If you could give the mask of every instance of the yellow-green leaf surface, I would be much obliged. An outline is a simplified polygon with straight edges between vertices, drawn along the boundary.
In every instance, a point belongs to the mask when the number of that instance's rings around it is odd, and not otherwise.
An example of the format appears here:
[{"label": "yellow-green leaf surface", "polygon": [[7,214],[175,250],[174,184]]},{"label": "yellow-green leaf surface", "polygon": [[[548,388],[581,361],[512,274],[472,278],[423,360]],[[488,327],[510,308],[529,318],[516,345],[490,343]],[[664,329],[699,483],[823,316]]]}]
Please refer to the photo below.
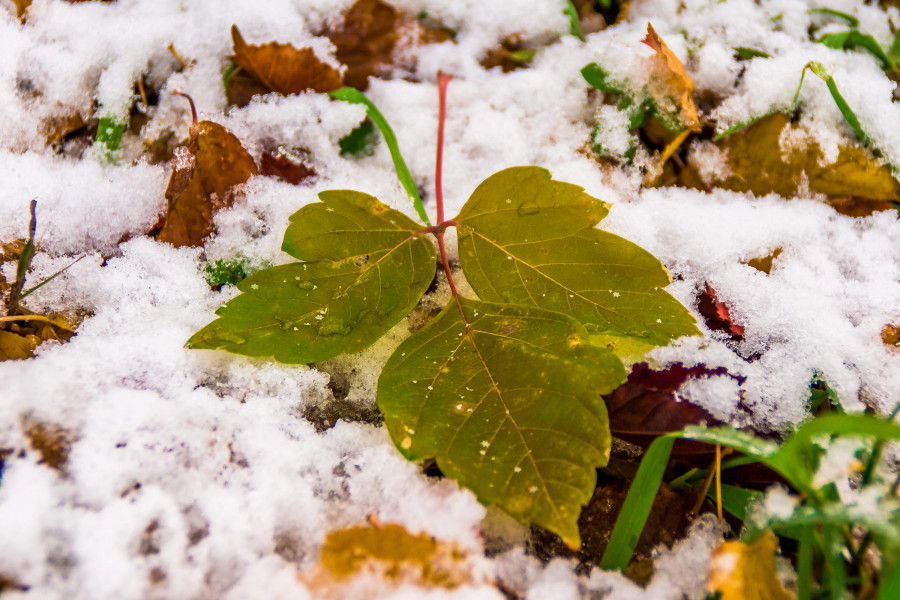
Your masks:
[{"label": "yellow-green leaf surface", "polygon": [[662,345],[679,336],[698,334],[694,319],[680,303],[662,289],[670,282],[669,274],[658,260],[640,247],[618,236],[593,228],[608,213],[607,204],[588,195],[578,186],[551,180],[549,171],[536,167],[517,167],[504,170],[485,180],[474,192],[457,217],[460,259],[465,276],[481,299],[537,307],[565,313],[582,323],[591,333],[638,339],[649,344]]},{"label": "yellow-green leaf surface", "polygon": [[319,195],[321,202],[306,205],[290,217],[291,224],[286,231],[282,250],[302,261],[330,260],[335,261],[390,250],[424,227],[401,213],[384,205],[375,198],[362,192],[347,190],[322,191]]},{"label": "yellow-green leaf surface", "polygon": [[196,333],[188,342],[188,347],[206,349],[218,348],[249,356],[269,356],[286,363],[316,362],[342,354],[359,352],[375,342],[412,310],[434,278],[436,255],[431,240],[412,234],[419,228],[413,221],[369,196],[356,192],[326,192],[321,195],[323,202],[307,206],[292,217],[293,222],[286,236],[284,248],[293,255],[314,261],[284,265],[257,272],[238,284],[241,294],[216,311],[220,318]]},{"label": "yellow-green leaf surface", "polygon": [[607,463],[610,441],[607,414],[600,395],[610,391],[626,379],[622,362],[609,350],[592,345],[584,327],[564,314],[529,307],[502,305],[461,298],[470,331],[468,335],[457,305],[453,301],[430,323],[399,346],[384,368],[378,383],[378,403],[385,416],[386,425],[399,450],[411,460],[435,457],[442,472],[475,492],[482,504],[495,504],[520,521],[534,523],[559,534],[570,546],[580,545],[577,522],[581,507],[587,503],[595,487],[595,468]]}]

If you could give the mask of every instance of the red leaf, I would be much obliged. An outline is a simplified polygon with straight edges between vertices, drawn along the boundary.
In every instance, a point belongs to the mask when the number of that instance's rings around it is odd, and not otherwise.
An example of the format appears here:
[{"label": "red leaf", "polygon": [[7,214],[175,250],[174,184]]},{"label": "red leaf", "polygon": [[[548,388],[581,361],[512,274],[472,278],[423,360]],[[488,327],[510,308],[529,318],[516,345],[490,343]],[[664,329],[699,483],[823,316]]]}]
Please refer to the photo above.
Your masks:
[{"label": "red leaf", "polygon": [[260,174],[267,176],[272,176],[277,177],[291,184],[297,185],[316,174],[314,170],[301,163],[296,163],[286,156],[282,155],[277,156],[264,152],[261,158]]},{"label": "red leaf", "polygon": [[[654,371],[645,363],[638,363],[633,366],[627,380],[609,395],[604,396],[608,411],[611,432],[617,437],[638,445],[645,447],[658,437],[667,433],[680,430],[689,425],[707,424],[713,426],[723,424],[704,409],[681,398],[676,392],[688,380],[712,376],[729,375],[724,367],[713,369],[700,365],[688,368],[678,362],[661,371]],[[680,440],[676,442],[674,454],[709,454],[713,447],[702,443]],[[731,375],[740,381],[744,379]]]},{"label": "red leaf", "polygon": [[707,283],[705,289],[699,296],[698,310],[704,318],[707,325],[711,330],[722,331],[728,333],[731,338],[736,341],[742,341],[744,333],[744,327],[732,321],[728,307],[718,299],[715,291]]}]

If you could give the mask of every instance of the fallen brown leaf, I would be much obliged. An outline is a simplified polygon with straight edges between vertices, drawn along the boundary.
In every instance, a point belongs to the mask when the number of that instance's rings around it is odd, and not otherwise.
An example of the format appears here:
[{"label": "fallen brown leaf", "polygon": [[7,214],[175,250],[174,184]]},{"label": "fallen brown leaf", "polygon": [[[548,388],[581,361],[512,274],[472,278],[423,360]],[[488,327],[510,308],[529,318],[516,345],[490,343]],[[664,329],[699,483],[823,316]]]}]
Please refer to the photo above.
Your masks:
[{"label": "fallen brown leaf", "polygon": [[65,429],[57,425],[26,419],[23,423],[25,436],[33,449],[39,454],[41,462],[58,471],[64,471],[71,446],[70,435]]},{"label": "fallen brown leaf", "polygon": [[30,6],[34,0],[12,0],[13,4],[16,8],[16,16],[23,24],[25,20],[24,17],[27,10]]},{"label": "fallen brown leaf", "polygon": [[213,217],[218,211],[231,206],[234,198],[234,186],[245,182],[252,175],[257,174],[257,168],[252,158],[236,137],[219,124],[209,121],[201,121],[192,123],[188,145],[176,148],[173,160],[173,171],[165,194],[168,201],[168,206],[158,240],[178,246],[201,246],[204,238],[214,232]]},{"label": "fallen brown leaf", "polygon": [[344,75],[344,81],[346,85],[362,90],[366,90],[369,76],[380,74],[384,66],[391,64],[392,55],[399,38],[398,22],[402,14],[391,6],[379,0],[358,0],[345,14],[341,25],[325,33],[336,46],[336,58],[348,67]]},{"label": "fallen brown leaf", "polygon": [[232,26],[231,32],[233,40],[234,56],[232,60],[240,68],[230,77],[226,92],[230,103],[239,106],[245,106],[254,95],[275,92],[285,95],[297,94],[310,90],[321,93],[326,93],[341,87],[343,79],[339,71],[318,59],[313,51],[308,48],[297,49],[293,45],[273,42],[262,45],[251,45],[247,44],[236,26]]},{"label": "fallen brown leaf", "polygon": [[884,344],[893,347],[900,348],[900,326],[891,324],[888,324],[882,329],[881,334],[882,340]]},{"label": "fallen brown leaf", "polygon": [[[703,408],[686,401],[677,395],[679,388],[690,379],[727,375],[725,368],[709,369],[701,364],[688,368],[678,362],[661,370],[652,370],[646,362],[633,365],[626,382],[604,397],[609,417],[610,430],[614,436],[640,446],[647,447],[659,436],[682,429],[686,426],[705,424],[714,426],[722,423]],[[710,455],[714,449],[710,445],[684,440],[677,440],[674,447],[674,456],[683,458],[688,455]]]},{"label": "fallen brown leaf", "polygon": [[499,46],[489,49],[480,62],[481,66],[486,69],[490,69],[500,67],[503,73],[507,73],[520,68],[527,67],[535,52],[534,50],[528,50],[523,48],[518,37],[514,36],[503,40]]}]

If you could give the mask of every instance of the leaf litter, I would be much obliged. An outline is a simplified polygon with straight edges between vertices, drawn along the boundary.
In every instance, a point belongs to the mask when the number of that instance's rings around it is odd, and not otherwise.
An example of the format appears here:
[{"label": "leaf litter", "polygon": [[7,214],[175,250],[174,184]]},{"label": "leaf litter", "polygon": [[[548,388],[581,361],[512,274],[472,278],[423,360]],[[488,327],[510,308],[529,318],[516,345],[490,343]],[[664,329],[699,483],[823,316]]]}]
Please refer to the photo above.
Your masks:
[{"label": "leaf litter", "polygon": [[[853,265],[857,253],[848,250],[848,256],[841,258],[828,256],[826,252],[820,251],[825,247],[822,240],[812,233],[812,228],[805,230],[810,234],[805,236],[799,230],[791,236],[785,236],[786,227],[778,224],[773,225],[774,232],[766,234],[753,227],[751,221],[746,219],[744,224],[748,225],[748,236],[756,238],[751,241],[747,241],[735,229],[728,229],[734,237],[730,245],[719,240],[717,247],[727,249],[721,254],[723,258],[720,264],[713,266],[705,255],[711,253],[707,247],[702,252],[692,250],[690,244],[676,252],[667,250],[668,245],[675,244],[678,237],[672,229],[660,224],[653,215],[648,214],[646,209],[652,206],[659,208],[661,213],[670,210],[671,218],[682,227],[690,219],[705,223],[704,230],[697,238],[705,238],[712,237],[713,241],[709,243],[716,244],[713,230],[723,225],[716,207],[705,204],[700,194],[694,195],[690,193],[682,195],[670,190],[664,190],[663,195],[678,199],[679,204],[677,210],[671,210],[673,207],[659,200],[662,196],[655,195],[645,192],[640,192],[634,197],[635,203],[630,206],[622,202],[621,198],[627,197],[634,189],[626,192],[621,180],[610,188],[607,183],[601,183],[599,176],[585,176],[589,184],[584,186],[591,190],[591,194],[604,199],[609,198],[615,203],[616,209],[610,218],[604,220],[602,227],[607,228],[614,232],[636,240],[643,246],[660,255],[667,266],[675,276],[675,281],[668,289],[672,295],[688,305],[692,301],[693,291],[685,293],[686,289],[694,290],[702,288],[702,284],[706,281],[721,281],[717,278],[710,278],[711,273],[718,269],[726,271],[729,275],[723,275],[725,281],[723,289],[729,292],[728,297],[735,300],[734,304],[729,306],[730,310],[740,316],[743,322],[749,325],[754,323],[756,319],[766,319],[764,313],[752,311],[759,308],[759,300],[745,290],[735,293],[735,288],[731,285],[735,279],[733,273],[750,271],[742,262],[749,256],[761,256],[760,248],[790,247],[792,250],[774,261],[774,267],[770,272],[769,278],[780,282],[786,275],[798,267],[795,246],[797,239],[802,239],[809,247],[811,252],[818,248],[821,256],[825,256],[826,263],[831,260],[835,264],[841,264],[842,268],[852,270],[856,268],[863,269],[859,272],[868,274],[861,279],[869,282],[867,278],[872,276],[871,269],[867,271],[865,267]],[[253,252],[262,252],[269,259],[277,257],[277,247],[280,242],[280,234],[284,224],[278,225],[276,217],[271,225],[276,242],[266,241],[266,234],[262,233],[263,229],[254,229],[251,210],[255,211],[259,210],[261,214],[266,214],[265,210],[271,210],[272,203],[265,203],[260,200],[261,196],[254,188],[248,197],[252,205],[246,207],[239,205],[220,212],[220,230],[217,237],[207,238],[207,250],[218,256],[233,254],[235,247],[246,247],[250,243]],[[740,43],[749,44],[747,41],[737,42],[712,36],[705,49],[696,47],[688,48],[697,53],[695,57],[684,61],[685,69],[691,76],[700,94],[706,94],[712,86],[710,70],[704,71],[711,63],[705,62],[708,56],[707,52],[712,48],[726,47],[731,53],[731,47],[736,46]],[[401,143],[406,149],[407,140],[416,139],[409,133],[416,125],[398,124],[397,118],[392,116],[391,112],[397,109],[392,107],[392,102],[398,102],[397,96],[391,94],[403,85],[401,80],[393,81],[388,80],[383,81],[369,80],[369,84],[372,88],[371,94],[377,103],[388,115],[397,128]],[[860,245],[860,253],[864,246],[869,252],[869,256],[884,256],[884,247],[880,248],[882,253],[878,253],[878,245],[870,245],[876,234],[891,230],[883,215],[876,215],[868,220],[861,220],[852,227],[863,230],[856,239]],[[803,213],[807,216],[815,213],[815,209],[810,209],[808,204],[802,200],[808,196],[801,180],[794,195],[799,198],[800,205],[791,213],[777,213],[778,209],[775,204],[767,201],[758,202],[752,199],[740,198],[745,202],[755,202],[754,207],[771,215],[778,214],[785,215],[789,214],[805,223],[811,223],[812,221],[804,221],[797,216]],[[328,128],[332,139],[338,139],[350,131],[359,121],[350,124],[349,113],[341,114],[339,109],[328,109],[324,114],[329,115],[322,126]],[[141,269],[149,269],[150,261],[142,263],[140,241],[136,239],[137,245],[130,241],[123,245],[123,250],[129,254],[119,257],[112,257],[110,261],[112,269],[108,272],[112,273],[126,265],[141,265]],[[494,152],[487,154],[478,154],[477,152],[473,155],[474,161],[468,164],[471,168],[465,170],[464,177],[471,178],[471,171],[486,174],[499,170],[509,164],[496,164],[497,159]],[[242,139],[249,139],[253,143],[260,138],[272,135],[275,130],[277,136],[284,136],[283,130],[278,133],[277,128],[253,133],[248,137],[244,124],[250,122],[245,120],[244,114],[236,114],[223,121],[228,127],[240,135]],[[667,42],[671,43],[677,54],[681,52],[680,43],[677,34],[673,35],[671,32],[679,27],[678,23],[682,22],[689,23],[686,16],[667,16],[659,22],[653,21]],[[377,169],[372,169],[372,163],[365,163],[366,160],[379,160],[377,153],[373,159],[360,159],[360,164],[355,168],[361,168],[365,171],[372,186],[372,192],[380,197],[390,199],[389,195],[384,195],[384,190],[390,189],[389,178],[378,175],[373,176],[373,172],[377,173]],[[891,310],[889,303],[885,303],[883,310],[877,312],[877,325],[874,326],[864,318],[862,328],[866,331],[865,335],[876,344],[881,344],[878,333],[886,322],[895,322],[896,314],[888,314]],[[525,158],[520,150],[528,146],[513,143],[511,152],[520,159],[517,160],[523,164],[544,164],[558,170],[559,164],[547,161],[546,157],[533,150],[528,150],[535,153]],[[820,226],[829,231],[829,235],[838,237],[840,241],[847,242],[848,230],[843,228],[848,221],[839,220],[835,221],[825,219]],[[21,471],[22,467],[18,460],[8,460],[8,476],[4,483],[4,488],[16,490],[21,489],[22,484],[14,482],[23,480],[14,480],[9,478]],[[322,146],[316,146],[316,140],[304,139],[299,144],[296,140],[278,140],[277,144],[283,142],[290,147],[300,147],[308,144],[315,150],[317,159],[328,156]],[[654,241],[636,234],[631,228],[630,220],[632,216],[636,218],[640,216],[651,235],[657,237],[659,241]],[[540,74],[548,74],[552,69],[547,55],[539,56],[531,68],[522,72],[537,70]],[[581,592],[588,594],[591,584],[582,579],[568,579],[568,575],[563,574],[556,577],[553,581],[558,583],[575,581]],[[519,119],[516,127],[526,132],[530,139],[536,135],[534,133],[537,129],[537,123]],[[845,199],[854,204],[858,204],[854,198],[875,202],[865,196],[868,192],[863,193],[847,192],[833,197],[837,199]],[[709,368],[715,368],[720,364],[716,361],[728,362],[720,355],[700,352],[699,357],[709,359]],[[735,197],[713,191],[716,200],[732,208],[736,208]],[[846,379],[842,380],[840,376],[840,370],[830,366],[822,365],[838,372],[838,387],[842,390],[841,398],[855,397],[852,391],[847,394]],[[868,393],[873,395],[874,399],[869,400],[874,404],[880,406],[885,405],[886,400],[876,384]],[[411,169],[419,182],[428,181],[428,175],[424,174],[427,170],[417,165],[415,161],[411,161]],[[164,258],[159,254],[158,260],[176,273],[181,273],[178,269],[181,262],[172,260],[168,255]],[[874,379],[871,373],[867,371],[865,365],[868,359],[861,356],[859,362],[862,373],[860,377],[871,385]],[[752,383],[760,378],[759,372],[747,372],[748,367],[738,362],[736,372],[751,376],[747,379]],[[174,397],[187,397],[187,392],[181,392],[173,393],[169,383],[160,384],[164,390],[160,392],[163,396]],[[245,574],[238,577],[242,581],[257,577],[256,581],[274,581],[270,572],[263,575]],[[515,79],[509,81],[497,79],[479,81],[490,81],[497,91],[507,86],[516,86]],[[573,73],[584,64],[596,60],[596,56],[583,55],[569,70]],[[852,88],[845,88],[840,78],[844,73],[839,69],[834,73],[842,91],[848,96],[848,102],[854,92]],[[252,391],[248,401],[252,407],[255,395],[270,393],[262,390],[259,383],[250,385]],[[184,333],[201,326],[207,317],[202,317],[181,328]],[[503,106],[504,101],[508,103],[510,99],[502,99],[496,91],[492,90],[486,92],[498,106]],[[208,315],[214,307],[221,303],[221,300],[205,301],[195,300],[203,305]],[[200,61],[198,65],[203,64],[205,50],[201,51],[188,51],[190,62],[196,58]],[[77,290],[83,289],[78,282],[67,280],[65,284],[74,294],[85,294]],[[689,15],[691,19],[699,19],[702,24],[706,18],[710,15],[699,15],[693,9],[687,8],[685,15]],[[390,78],[391,67],[389,62],[384,62],[379,69],[382,77]],[[654,356],[665,360],[669,357],[673,356],[674,350],[663,348]],[[597,49],[597,40],[608,34],[601,32],[599,38],[588,38],[588,42],[592,44],[592,52],[604,52],[602,48]],[[764,39],[763,48],[771,55],[775,55],[777,61],[778,49],[774,49],[769,43],[770,39]],[[80,438],[74,442],[76,447],[87,448],[87,444],[83,440],[89,440],[97,433],[89,433],[87,438]],[[322,104],[315,104],[318,100],[310,99],[308,104],[302,104],[306,108],[312,110],[321,110]],[[273,34],[263,39],[287,39],[283,32],[273,29]],[[459,28],[460,39],[464,42],[474,29]],[[674,152],[672,162],[683,159],[689,163],[688,155],[682,152]],[[219,61],[228,54],[226,47],[216,51],[214,60]],[[291,207],[281,214],[289,214],[298,208],[299,201],[294,200],[287,203]],[[638,41],[644,33],[643,26],[631,32],[634,40]],[[889,207],[891,199],[877,200],[883,204],[876,204],[878,210],[884,210]],[[452,22],[453,17],[446,17],[450,12],[437,10],[429,10],[430,14],[444,15],[448,22]],[[216,35],[220,35],[228,30],[229,23],[217,25]],[[293,382],[297,380],[299,375],[281,375],[281,381]],[[335,176],[334,166],[329,166],[323,176],[329,179]],[[689,37],[696,34],[691,31],[693,27],[689,24],[685,27],[688,44],[692,43]],[[661,570],[653,577],[657,582],[657,592],[664,576]],[[259,100],[246,106],[249,112],[259,110]],[[778,335],[794,336],[793,332],[789,329],[779,328]],[[512,139],[514,129],[505,130],[501,126],[500,130],[508,139]],[[757,58],[746,61],[753,67],[748,69],[748,74],[752,75],[752,71],[756,68]],[[483,171],[479,171],[478,161],[487,162],[496,161],[489,168],[486,163]],[[778,391],[779,396],[792,397],[792,392],[786,388]],[[683,357],[697,358],[697,354],[683,348]],[[490,41],[498,45],[507,33],[503,31],[502,35],[498,35]],[[871,126],[871,118],[863,114],[860,121],[867,126]],[[477,21],[469,15],[470,23],[479,23],[476,28],[485,28],[484,21]],[[184,285],[191,278],[183,278],[178,281],[185,289],[191,289],[190,284]],[[263,455],[257,455],[253,464],[264,464],[267,459],[262,458]],[[288,99],[284,106],[300,106],[300,104],[290,104],[290,102],[307,102],[307,100],[296,100]],[[340,433],[342,426],[337,426],[336,433],[328,434],[327,440],[335,440],[334,436]],[[329,492],[335,494],[335,497],[342,497],[342,490],[332,487]],[[322,189],[335,186],[326,181],[322,183],[323,187],[315,188],[314,193]],[[553,44],[551,44],[549,58],[554,61],[559,58],[553,54]],[[540,94],[535,94],[533,99],[538,107],[541,103]],[[405,108],[415,107],[415,103],[410,100],[406,101],[410,104],[400,103]],[[842,131],[834,126],[830,125],[823,130],[828,133],[833,130]],[[823,294],[825,298],[831,298],[828,287],[824,286]],[[32,26],[41,26],[41,18],[34,18]],[[258,180],[251,181],[251,186],[262,185],[268,185]],[[473,522],[472,512],[462,521],[469,523]],[[543,577],[550,577],[553,570],[541,571]],[[620,593],[631,593],[632,589],[619,587]],[[417,108],[408,114],[424,114],[423,110]],[[728,271],[730,267],[725,264],[734,265],[734,269],[741,268],[745,271]],[[554,101],[560,101],[565,107],[567,100],[559,100],[564,94],[557,94],[558,98]],[[887,149],[888,156],[896,157],[896,153],[893,154],[889,143]],[[277,444],[279,438],[272,434],[270,443]],[[821,336],[820,332],[813,327],[811,336]],[[345,183],[349,187],[362,187],[362,184],[352,183]],[[8,235],[6,239],[21,237],[21,233]],[[195,394],[202,392],[211,388],[200,386]],[[60,396],[64,402],[72,403],[64,393]],[[642,158],[639,151],[635,159],[640,166]],[[353,464],[346,465],[347,472],[354,472]],[[851,334],[848,339],[851,344],[855,344],[855,338]],[[777,337],[773,336],[774,344],[777,349],[779,342]],[[701,183],[711,183],[705,179],[699,184],[700,188],[707,189]],[[135,381],[130,373],[124,381]],[[39,389],[48,384],[41,382],[36,383]],[[790,309],[790,303],[784,302],[782,297],[782,305]],[[539,39],[534,36],[528,35],[523,39]],[[215,521],[210,526],[215,532],[217,527]],[[550,88],[558,90],[555,84],[547,84]],[[474,186],[474,182],[482,178],[475,177],[469,189]],[[79,458],[76,454],[73,459],[78,466]],[[278,201],[284,202],[285,196],[278,196]],[[813,111],[822,112],[819,107],[809,109]],[[755,342],[751,339],[741,343],[750,344]],[[226,402],[232,397],[225,392]],[[52,243],[57,243],[52,235],[49,240]],[[437,523],[431,523],[429,527],[439,527]],[[747,327],[751,334],[757,329]],[[12,129],[15,130],[16,122],[11,122]],[[885,386],[890,380],[890,376],[888,372]],[[253,236],[262,236],[262,242],[253,241],[261,238]],[[139,320],[128,326],[134,328]],[[295,373],[292,371],[279,371],[279,373]],[[700,113],[706,110],[701,103]],[[858,103],[851,103],[858,111]],[[822,150],[831,152],[827,145]],[[880,146],[884,138],[883,134],[879,140]],[[346,480],[352,483],[355,480],[351,477]],[[179,44],[179,48],[187,48],[186,45]],[[544,111],[545,115],[551,115],[551,111]],[[258,431],[265,428],[261,426],[256,426]],[[647,142],[642,138],[639,143],[644,144]],[[391,351],[386,351],[382,356],[387,356]],[[265,219],[272,219],[270,212]],[[22,576],[16,576],[16,581],[21,580]],[[176,348],[179,342],[176,342],[171,348]],[[361,430],[353,430],[357,436]],[[7,446],[11,445],[4,440],[3,445]],[[355,506],[354,500],[350,500],[351,506]],[[322,539],[323,535],[320,531],[318,539]],[[750,387],[751,393],[758,388]],[[106,382],[101,375],[98,380]],[[858,161],[865,166],[867,161]],[[360,468],[364,470],[369,468],[364,465]],[[297,47],[302,47],[301,43],[295,43]],[[533,147],[538,148],[539,144],[534,143]],[[552,68],[559,69],[558,63]],[[341,122],[341,126],[334,125],[339,121]],[[327,162],[317,162],[317,164],[327,164]],[[837,243],[834,239],[827,243]],[[226,286],[224,294],[229,294]],[[720,348],[713,343],[712,348]],[[25,570],[17,569],[21,573],[25,573]],[[580,144],[572,143],[573,148]],[[281,384],[293,386],[294,383]],[[264,145],[257,143],[256,148]],[[750,20],[756,27],[756,21]],[[787,33],[784,35],[796,35],[793,33]],[[499,77],[499,75],[490,75],[490,77]],[[408,158],[411,152],[406,150]],[[833,310],[835,306],[831,306],[828,310]],[[234,373],[226,377],[235,377]],[[208,439],[203,439],[202,443],[206,443]],[[27,578],[29,583],[35,580]],[[208,293],[208,288],[201,293]],[[525,579],[529,581],[537,581],[534,579]],[[187,75],[196,78],[198,75]],[[390,463],[397,466],[401,463]],[[188,19],[192,13],[188,11]],[[486,90],[487,86],[479,86]],[[551,120],[558,117],[550,116]],[[351,443],[347,448],[354,447]],[[245,23],[235,18],[235,21]],[[877,35],[883,35],[874,30]],[[279,103],[284,100],[274,100]],[[528,114],[528,109],[522,109]],[[747,314],[748,309],[752,309],[749,314]],[[805,364],[809,361],[803,358]],[[139,381],[140,375],[135,376]],[[518,76],[514,72],[511,76]],[[450,175],[452,179],[457,175]],[[210,68],[209,73],[215,70]],[[282,256],[279,262],[284,261]],[[823,275],[822,283],[826,278]],[[188,292],[197,294],[201,292]],[[509,20],[514,21],[514,16]],[[53,95],[48,90],[48,95]],[[410,531],[415,531],[414,526]],[[658,11],[664,14],[666,11]],[[864,28],[870,26],[864,24]],[[422,77],[428,77],[424,73]],[[572,78],[566,81],[574,81]],[[196,278],[203,275],[195,275]],[[244,427],[250,427],[249,423]],[[403,517],[409,519],[409,515]],[[271,585],[270,582],[263,585]],[[552,21],[546,20],[547,24]],[[879,94],[873,93],[874,97]],[[457,176],[462,178],[463,174]],[[3,571],[7,572],[5,566]],[[210,39],[215,36],[208,36]],[[720,287],[717,282],[716,287]],[[817,305],[821,309],[825,308]],[[313,392],[303,392],[311,394]],[[152,419],[147,420],[152,423]],[[411,481],[416,481],[414,477]],[[486,156],[490,156],[489,160]]]}]

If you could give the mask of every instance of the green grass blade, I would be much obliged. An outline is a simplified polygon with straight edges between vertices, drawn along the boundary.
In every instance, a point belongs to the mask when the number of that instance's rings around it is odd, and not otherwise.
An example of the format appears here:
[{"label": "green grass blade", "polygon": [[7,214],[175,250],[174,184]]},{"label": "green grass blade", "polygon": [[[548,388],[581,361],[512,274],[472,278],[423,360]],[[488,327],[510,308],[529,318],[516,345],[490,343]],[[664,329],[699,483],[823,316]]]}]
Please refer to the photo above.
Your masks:
[{"label": "green grass blade", "polygon": [[670,434],[656,439],[650,446],[645,454],[617,519],[607,547],[600,562],[600,568],[610,570],[622,570],[628,565],[650,511],[665,470],[675,440],[681,434]]},{"label": "green grass blade", "polygon": [[585,39],[580,26],[580,22],[578,14],[571,0],[566,0],[564,11],[569,20],[570,34],[582,41]]},{"label": "green grass blade", "polygon": [[825,82],[832,96],[842,115],[853,130],[857,138],[862,145],[867,147],[871,145],[871,141],[864,131],[860,122],[839,91],[833,78],[820,63],[810,62],[804,68],[801,74],[801,79],[794,98],[794,103],[796,106],[804,79],[806,70],[808,69]]},{"label": "green grass blade", "polygon": [[856,27],[860,24],[857,18],[847,13],[828,8],[814,8],[807,11],[811,14],[821,14],[835,17],[843,20],[851,27]]},{"label": "green grass blade", "polygon": [[738,59],[744,60],[748,60],[754,58],[772,58],[769,54],[763,51],[752,48],[746,47],[735,47],[735,53]]},{"label": "green grass blade", "polygon": [[813,525],[802,527],[801,531],[797,556],[797,582],[798,600],[810,600],[812,596],[811,584],[813,577],[812,569],[813,565]]},{"label": "green grass blade", "polygon": [[60,275],[86,256],[82,255],[66,266],[60,269],[50,276],[34,286],[25,291],[19,296],[19,300],[22,300],[32,293],[34,292]]},{"label": "green grass blade", "polygon": [[807,451],[811,445],[813,438],[824,435],[847,435],[868,436],[877,439],[900,440],[900,425],[873,416],[858,414],[847,415],[843,414],[833,414],[817,418],[804,425],[782,445],[778,452],[762,461],[783,475],[797,490],[810,491],[815,466],[809,463]]},{"label": "green grass blade", "polygon": [[614,80],[606,70],[599,63],[591,63],[582,68],[581,73],[586,82],[594,88],[604,92],[616,94],[626,100],[627,104],[619,106],[620,110],[625,108],[633,102],[623,83]]},{"label": "green grass blade", "polygon": [[862,48],[870,53],[880,62],[883,69],[888,69],[892,66],[892,61],[878,43],[873,36],[854,30],[847,30],[849,31],[827,34],[821,37],[818,41],[831,48],[842,50],[848,50],[858,47]]},{"label": "green grass blade", "polygon": [[718,141],[738,131],[750,126],[759,121],[780,111],[776,110],[771,110],[767,112],[759,115],[753,116],[743,121],[738,122],[715,135],[714,141]]},{"label": "green grass blade", "polygon": [[329,93],[330,97],[351,103],[364,105],[370,118],[380,131],[389,149],[400,183],[406,191],[419,216],[426,225],[431,226],[431,223],[424,208],[423,202],[407,166],[401,154],[396,137],[387,121],[374,104],[361,91],[348,87],[344,87]]},{"label": "green grass blade", "polygon": [[[726,511],[743,522],[745,520],[747,508],[751,502],[763,497],[764,493],[754,490],[750,490],[727,484],[722,484],[722,507]],[[714,503],[716,500],[716,491],[712,485],[706,494]]]},{"label": "green grass blade", "polygon": [[887,52],[888,57],[893,63],[900,59],[900,30],[898,30],[894,37],[890,46]]},{"label": "green grass blade", "polygon": [[893,566],[883,571],[881,577],[881,583],[877,600],[894,600],[900,597],[900,562],[895,562]]},{"label": "green grass blade", "polygon": [[843,547],[843,539],[838,526],[828,524],[822,526],[822,532],[824,544],[825,572],[825,587],[830,593],[831,598],[835,600],[847,600],[851,597],[847,585],[847,575],[842,553]]},{"label": "green grass blade", "polygon": [[763,462],[778,452],[778,447],[775,443],[765,439],[757,437],[753,434],[735,429],[729,426],[725,426],[714,428],[709,428],[697,426],[688,426],[679,435],[685,439],[705,442],[711,444],[718,444],[722,446],[731,448]]}]

